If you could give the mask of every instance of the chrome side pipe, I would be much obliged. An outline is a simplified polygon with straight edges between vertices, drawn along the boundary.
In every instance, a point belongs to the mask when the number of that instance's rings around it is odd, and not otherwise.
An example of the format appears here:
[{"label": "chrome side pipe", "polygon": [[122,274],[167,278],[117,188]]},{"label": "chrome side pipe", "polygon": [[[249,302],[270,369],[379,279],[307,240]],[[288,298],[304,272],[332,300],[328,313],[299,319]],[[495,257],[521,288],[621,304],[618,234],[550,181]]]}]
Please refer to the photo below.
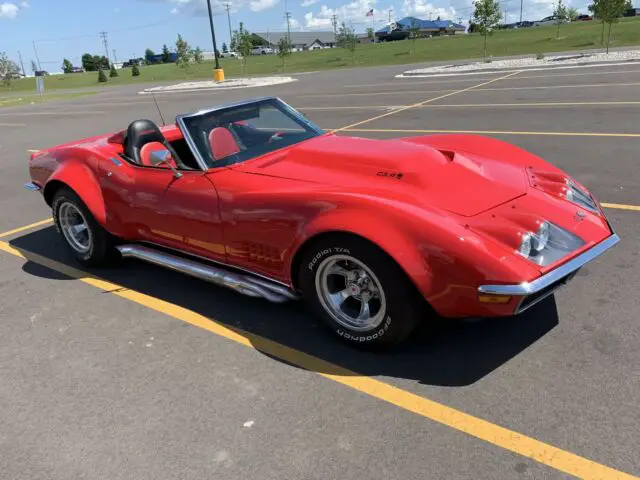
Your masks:
[{"label": "chrome side pipe", "polygon": [[234,290],[243,295],[265,299],[275,303],[281,303],[298,298],[295,294],[284,286],[275,283],[268,280],[251,276],[252,275],[231,272],[224,269],[166,253],[147,247],[139,245],[122,245],[116,247],[123,258],[134,258],[172,270],[189,275],[214,284]]}]

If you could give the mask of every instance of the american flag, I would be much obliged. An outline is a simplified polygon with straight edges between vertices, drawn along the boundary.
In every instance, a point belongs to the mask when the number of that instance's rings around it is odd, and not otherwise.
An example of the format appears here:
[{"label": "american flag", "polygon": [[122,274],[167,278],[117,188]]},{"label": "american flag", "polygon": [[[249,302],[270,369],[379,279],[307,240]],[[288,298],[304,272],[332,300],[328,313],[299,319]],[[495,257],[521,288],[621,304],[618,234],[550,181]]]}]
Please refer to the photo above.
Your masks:
[{"label": "american flag", "polygon": [[374,12],[374,9],[370,9],[366,14],[366,16],[373,16]]}]

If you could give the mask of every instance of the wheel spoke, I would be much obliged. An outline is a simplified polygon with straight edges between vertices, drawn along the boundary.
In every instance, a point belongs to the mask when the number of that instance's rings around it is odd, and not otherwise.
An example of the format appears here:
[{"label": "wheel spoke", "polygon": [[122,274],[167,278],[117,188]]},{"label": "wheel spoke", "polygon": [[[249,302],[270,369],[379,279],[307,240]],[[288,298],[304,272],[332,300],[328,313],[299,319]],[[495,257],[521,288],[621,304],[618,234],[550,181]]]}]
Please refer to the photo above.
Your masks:
[{"label": "wheel spoke", "polygon": [[349,276],[349,271],[344,268],[340,266],[336,263],[336,264],[332,265],[328,272],[328,274],[337,275],[342,276],[346,278]]},{"label": "wheel spoke", "polygon": [[87,226],[85,223],[81,223],[70,227],[70,229],[73,233],[77,235],[82,233],[86,231],[87,230]]},{"label": "wheel spoke", "polygon": [[362,301],[361,304],[360,312],[357,318],[359,320],[368,320],[371,316],[370,312],[369,303],[368,301]]},{"label": "wheel spoke", "polygon": [[341,291],[335,293],[329,294],[330,297],[332,301],[333,301],[335,305],[340,306],[347,300],[347,298],[351,297],[351,292],[349,288],[348,288]]}]

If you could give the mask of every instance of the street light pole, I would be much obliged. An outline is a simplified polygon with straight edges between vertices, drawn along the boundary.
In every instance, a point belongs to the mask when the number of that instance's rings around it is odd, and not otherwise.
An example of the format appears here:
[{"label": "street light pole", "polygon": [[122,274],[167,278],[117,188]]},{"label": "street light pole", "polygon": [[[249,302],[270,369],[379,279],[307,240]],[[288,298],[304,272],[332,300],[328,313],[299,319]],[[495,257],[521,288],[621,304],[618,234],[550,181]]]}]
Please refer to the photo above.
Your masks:
[{"label": "street light pole", "polygon": [[209,18],[212,40],[213,46],[213,50],[215,62],[215,68],[214,77],[216,81],[220,81],[224,80],[224,71],[220,68],[219,61],[217,53],[217,47],[216,43],[214,26],[210,0],[207,0]]}]

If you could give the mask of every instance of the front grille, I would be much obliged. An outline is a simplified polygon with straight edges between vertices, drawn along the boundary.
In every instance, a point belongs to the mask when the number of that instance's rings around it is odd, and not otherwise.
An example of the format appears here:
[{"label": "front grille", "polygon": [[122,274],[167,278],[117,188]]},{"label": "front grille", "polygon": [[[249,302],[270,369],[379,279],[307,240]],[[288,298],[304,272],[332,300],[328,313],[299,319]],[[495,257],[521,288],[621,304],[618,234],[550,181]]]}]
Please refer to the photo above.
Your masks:
[{"label": "front grille", "polygon": [[578,270],[576,270],[554,282],[537,292],[525,297],[521,302],[516,311],[516,314],[520,313],[534,305],[553,293],[553,292],[567,283],[577,274]]}]

